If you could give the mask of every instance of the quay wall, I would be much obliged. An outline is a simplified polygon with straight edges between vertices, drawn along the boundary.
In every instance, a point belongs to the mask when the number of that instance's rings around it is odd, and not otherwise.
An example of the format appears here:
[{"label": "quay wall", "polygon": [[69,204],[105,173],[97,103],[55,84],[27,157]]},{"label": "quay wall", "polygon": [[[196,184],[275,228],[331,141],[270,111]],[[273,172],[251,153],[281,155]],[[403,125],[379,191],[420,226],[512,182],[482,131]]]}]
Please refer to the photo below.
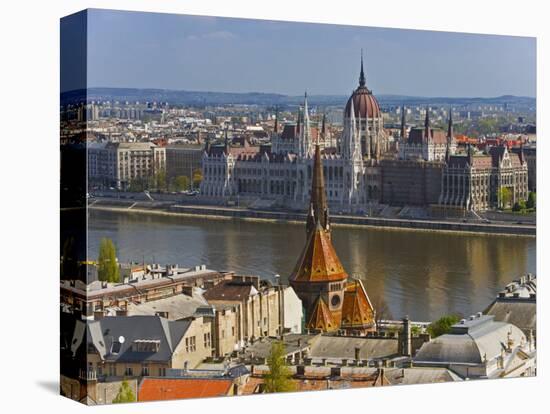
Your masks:
[{"label": "quay wall", "polygon": [[[216,219],[238,219],[256,221],[263,221],[293,223],[305,223],[306,214],[299,212],[255,210],[251,209],[198,205],[182,205],[164,202],[141,202],[118,200],[105,200],[97,199],[89,202],[88,209],[104,210],[129,213],[201,217]],[[431,220],[414,220],[342,215],[331,215],[331,223],[337,226],[346,226],[373,227],[402,230],[425,231],[437,231],[467,233],[473,232],[478,233],[536,237],[536,226],[501,223],[489,223]]]}]

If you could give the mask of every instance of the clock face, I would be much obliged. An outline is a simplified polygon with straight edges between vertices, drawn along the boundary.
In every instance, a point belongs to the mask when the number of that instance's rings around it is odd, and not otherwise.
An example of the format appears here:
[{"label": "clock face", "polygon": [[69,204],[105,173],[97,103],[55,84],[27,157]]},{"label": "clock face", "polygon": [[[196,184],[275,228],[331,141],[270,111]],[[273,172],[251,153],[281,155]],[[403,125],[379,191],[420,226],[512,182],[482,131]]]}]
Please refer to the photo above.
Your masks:
[{"label": "clock face", "polygon": [[331,304],[333,307],[337,307],[340,303],[341,300],[339,295],[335,294],[337,295],[333,295],[331,299]]}]

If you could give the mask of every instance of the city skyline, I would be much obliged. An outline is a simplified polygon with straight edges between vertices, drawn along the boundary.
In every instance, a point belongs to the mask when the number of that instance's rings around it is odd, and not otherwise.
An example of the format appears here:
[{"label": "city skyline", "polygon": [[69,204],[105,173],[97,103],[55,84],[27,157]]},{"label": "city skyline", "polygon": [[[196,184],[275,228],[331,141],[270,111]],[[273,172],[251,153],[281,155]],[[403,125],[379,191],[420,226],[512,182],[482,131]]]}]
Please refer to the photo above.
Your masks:
[{"label": "city skyline", "polygon": [[[88,10],[87,23],[88,29],[87,48],[88,54],[87,87],[120,87],[222,92],[253,92],[301,95],[306,89],[310,95],[346,95],[353,89],[357,81],[361,48],[364,52],[367,85],[377,94],[435,97],[491,97],[509,95],[535,97],[536,43],[534,38],[350,26],[150,13],[100,10]],[[72,90],[68,79],[62,86],[63,91]]]}]

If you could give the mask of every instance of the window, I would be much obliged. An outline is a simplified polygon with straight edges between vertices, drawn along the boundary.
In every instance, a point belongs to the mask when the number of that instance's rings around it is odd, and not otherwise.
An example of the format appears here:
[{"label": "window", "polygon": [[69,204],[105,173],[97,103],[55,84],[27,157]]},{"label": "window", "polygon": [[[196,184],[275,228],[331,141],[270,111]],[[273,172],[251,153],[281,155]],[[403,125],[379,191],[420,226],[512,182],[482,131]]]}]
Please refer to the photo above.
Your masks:
[{"label": "window", "polygon": [[204,334],[204,347],[206,348],[210,348],[211,346],[211,336],[210,332]]},{"label": "window", "polygon": [[149,367],[146,365],[142,365],[141,372],[141,376],[149,376]]},{"label": "window", "polygon": [[232,335],[234,338],[235,334],[235,327],[232,327]]},{"label": "window", "polygon": [[128,367],[128,365],[125,369],[125,376],[133,376],[133,371],[132,367]]},{"label": "window", "polygon": [[159,367],[159,376],[163,377],[166,376],[166,368],[164,367]]}]

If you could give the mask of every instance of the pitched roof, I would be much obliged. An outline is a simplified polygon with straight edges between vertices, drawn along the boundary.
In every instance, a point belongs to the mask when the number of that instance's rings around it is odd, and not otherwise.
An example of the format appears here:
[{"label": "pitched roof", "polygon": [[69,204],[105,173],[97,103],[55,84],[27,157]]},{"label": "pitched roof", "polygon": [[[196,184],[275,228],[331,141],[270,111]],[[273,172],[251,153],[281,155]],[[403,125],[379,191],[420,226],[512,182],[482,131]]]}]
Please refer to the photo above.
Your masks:
[{"label": "pitched roof", "polygon": [[[413,144],[423,144],[425,140],[425,127],[414,127],[410,130],[407,142]],[[429,132],[430,138],[434,144],[443,145],[447,143],[447,135],[444,130],[440,129],[429,128]]]},{"label": "pitched roof", "polygon": [[133,303],[129,303],[127,307],[127,316],[140,315],[154,315],[160,312],[168,314],[163,316],[170,320],[180,320],[194,315],[197,309],[208,304],[202,295],[198,294],[191,296],[184,294],[180,294],[169,297],[137,304]]},{"label": "pitched roof", "polygon": [[190,379],[184,378],[178,379],[156,378],[144,378],[141,383],[138,392],[138,401],[148,401],[178,399],[215,397],[229,395],[233,382],[231,379]]},{"label": "pitched roof", "polygon": [[203,296],[208,301],[242,301],[258,293],[252,282],[244,282],[233,280],[224,281],[208,289]]},{"label": "pitched roof", "polygon": [[344,298],[342,310],[342,315],[341,328],[365,328],[374,327],[374,309],[369,299],[363,284],[360,280],[355,279],[348,281],[344,293]]},{"label": "pitched roof", "polygon": [[334,315],[330,311],[328,307],[324,301],[321,296],[319,296],[315,305],[313,311],[309,320],[307,324],[307,329],[317,329],[322,331],[327,332],[335,330],[339,328],[339,321],[335,320]]},{"label": "pitched roof", "polygon": [[[88,321],[87,326],[88,332],[87,336],[88,344],[93,345],[103,360],[120,362],[143,361],[169,361],[178,344],[182,340],[192,321],[169,321],[158,316],[140,316],[122,316],[108,317],[95,321]],[[136,350],[132,345],[141,341],[153,341],[158,342],[158,350],[145,352]],[[124,338],[123,342],[118,341],[120,337]]]},{"label": "pitched roof", "polygon": [[310,233],[307,241],[294,270],[290,278],[291,281],[300,282],[312,282],[341,281],[345,280],[348,276],[340,260],[337,255],[330,238],[330,234],[320,227],[320,223],[318,221],[315,230]]}]

